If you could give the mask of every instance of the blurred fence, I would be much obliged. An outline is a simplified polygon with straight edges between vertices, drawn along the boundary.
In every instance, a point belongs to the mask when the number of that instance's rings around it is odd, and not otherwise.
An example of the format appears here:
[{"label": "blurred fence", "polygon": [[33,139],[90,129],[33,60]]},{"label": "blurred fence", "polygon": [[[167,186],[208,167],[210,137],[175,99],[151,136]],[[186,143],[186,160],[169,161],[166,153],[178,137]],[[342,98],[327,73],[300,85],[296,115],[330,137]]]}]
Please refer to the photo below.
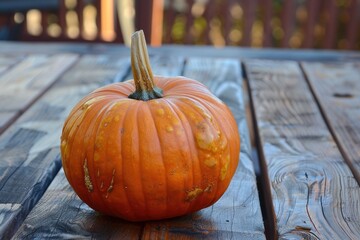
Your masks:
[{"label": "blurred fence", "polygon": [[[129,43],[131,33],[136,28],[147,28],[147,36],[154,44],[194,44],[199,45],[269,47],[294,48],[356,49],[360,51],[360,0],[145,0],[31,0],[7,0],[0,2],[19,3],[23,2],[19,10],[11,12],[2,12],[0,7],[0,17],[7,15],[7,25],[22,26],[19,40],[65,41],[86,41],[119,42]],[[47,9],[36,8],[26,9],[25,3],[43,3],[39,6],[49,5]],[[53,7],[49,6],[51,2],[56,3]]]},{"label": "blurred fence", "polygon": [[163,43],[194,44],[209,44],[217,46],[232,45],[241,46],[264,47],[309,48],[360,49],[360,0],[354,0],[228,0],[165,0],[164,13]]}]

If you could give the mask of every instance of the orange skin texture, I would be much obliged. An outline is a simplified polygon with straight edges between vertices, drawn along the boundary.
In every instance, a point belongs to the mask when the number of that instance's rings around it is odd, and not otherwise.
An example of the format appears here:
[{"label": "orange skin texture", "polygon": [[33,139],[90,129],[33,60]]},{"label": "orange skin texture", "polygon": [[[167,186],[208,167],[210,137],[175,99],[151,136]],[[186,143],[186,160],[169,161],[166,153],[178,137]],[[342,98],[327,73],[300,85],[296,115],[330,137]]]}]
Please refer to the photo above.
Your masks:
[{"label": "orange skin texture", "polygon": [[236,170],[239,161],[240,141],[237,125],[228,107],[218,99],[202,84],[196,81],[182,77],[173,77],[169,78],[154,76],[154,83],[163,90],[164,97],[147,101],[136,100],[127,98],[135,89],[133,80],[113,84],[100,88],[83,98],[72,110],[64,125],[61,140],[62,163],[67,179],[80,198],[96,211],[131,221],[140,221],[164,219],[183,215],[194,212],[214,204],[225,192]]}]

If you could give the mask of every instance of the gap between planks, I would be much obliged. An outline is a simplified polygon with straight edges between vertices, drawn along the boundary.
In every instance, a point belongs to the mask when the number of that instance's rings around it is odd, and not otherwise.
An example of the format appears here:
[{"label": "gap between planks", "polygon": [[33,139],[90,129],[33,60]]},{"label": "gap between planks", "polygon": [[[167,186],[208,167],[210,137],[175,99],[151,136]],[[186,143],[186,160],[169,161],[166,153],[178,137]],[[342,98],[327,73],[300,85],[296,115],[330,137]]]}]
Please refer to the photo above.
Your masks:
[{"label": "gap between planks", "polygon": [[[309,63],[303,62],[300,65],[302,71],[321,113],[323,118],[343,157],[360,186],[360,153],[358,149],[360,148],[360,142],[356,141],[359,137],[358,129],[356,125],[359,119],[356,117],[360,116],[360,102],[358,94],[360,87],[358,83],[360,71],[357,69],[360,67],[359,63],[352,62],[330,63]],[[350,116],[346,110],[352,110]]]},{"label": "gap between planks", "polygon": [[354,238],[360,231],[358,215],[353,211],[358,211],[359,207],[357,199],[359,191],[359,186],[345,163],[322,117],[297,62],[287,61],[249,60],[245,64],[249,79],[252,99],[255,115],[261,153],[260,157],[268,169],[270,177],[273,203],[276,216],[277,227],[281,238],[301,237],[318,238]]}]

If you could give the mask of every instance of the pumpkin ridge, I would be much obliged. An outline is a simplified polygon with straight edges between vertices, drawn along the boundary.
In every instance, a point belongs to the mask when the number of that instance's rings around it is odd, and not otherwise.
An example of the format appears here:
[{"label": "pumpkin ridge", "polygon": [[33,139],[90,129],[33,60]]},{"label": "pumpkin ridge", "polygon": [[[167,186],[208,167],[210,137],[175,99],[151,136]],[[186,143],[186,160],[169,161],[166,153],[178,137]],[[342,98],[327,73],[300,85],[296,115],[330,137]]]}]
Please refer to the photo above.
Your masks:
[{"label": "pumpkin ridge", "polygon": [[[142,114],[140,114],[141,117],[139,118],[139,110],[144,106],[143,102],[139,101],[136,101],[137,105],[136,112],[135,120],[136,118],[136,124],[134,124],[136,127],[137,139],[136,137],[137,141],[136,145],[139,146],[140,146],[140,142],[139,140],[141,137],[139,131],[139,125],[144,123],[140,122],[143,118]],[[149,212],[148,202],[146,194],[144,190],[145,188],[143,183],[143,179],[141,178],[139,182],[140,182],[140,186],[141,190],[139,191],[142,193],[144,200],[145,198],[144,205],[145,210],[144,212],[146,216],[147,219],[149,219]],[[142,150],[141,152],[139,147],[138,148],[138,152],[137,156],[139,160],[138,159],[139,163],[138,165],[140,174],[141,177],[143,175],[142,166],[143,159],[142,158]],[[145,106],[147,105],[146,103]]]},{"label": "pumpkin ridge", "polygon": [[[96,110],[96,115],[95,119],[93,131],[91,132],[90,136],[94,136],[93,146],[89,145],[86,151],[87,154],[89,148],[93,148],[92,154],[90,156],[92,155],[92,161],[88,161],[87,166],[88,170],[88,174],[93,186],[93,190],[92,192],[96,191],[101,193],[99,184],[96,178],[95,160],[96,148],[96,144],[99,133],[102,127],[102,123],[104,118],[107,113],[108,107],[112,105],[113,101],[106,99],[105,103],[99,102],[93,103],[101,107],[100,110]],[[107,206],[106,201],[104,201],[102,194],[96,194],[97,199],[101,200],[101,209],[106,209],[106,211],[108,211],[108,207]],[[94,202],[94,198],[92,193],[88,194],[88,195],[91,200],[92,204]],[[83,138],[84,142],[85,138]],[[84,157],[88,158],[87,156]]]},{"label": "pumpkin ridge", "polygon": [[[63,135],[65,139],[62,139],[66,141],[68,146],[72,146],[73,146],[75,141],[76,141],[78,135],[77,134],[80,129],[80,123],[82,123],[85,116],[86,115],[88,114],[88,109],[84,110],[83,110],[81,106],[84,104],[81,104],[81,105],[75,113],[78,113],[76,120],[74,120],[71,126],[66,126],[66,129],[68,129],[67,133],[63,132],[62,137]],[[65,164],[67,168],[74,163],[71,162],[72,157],[71,159],[69,156],[72,156],[72,151],[76,150],[72,147],[69,150],[68,156],[67,163]],[[69,175],[69,178],[74,179],[74,178],[71,174],[67,174]],[[79,165],[83,166],[83,162]],[[86,111],[85,113],[82,111]]]},{"label": "pumpkin ridge", "polygon": [[[102,109],[105,113],[100,116],[98,116],[99,121],[98,128],[97,128],[94,141],[95,145],[97,144],[97,137],[99,136],[100,132],[100,131],[104,131],[104,135],[106,136],[106,129],[102,129],[104,128],[103,123],[105,119],[112,115],[114,115],[112,108],[114,108],[118,103],[120,99],[113,97],[114,98],[109,98],[107,104],[103,105]],[[102,209],[106,209],[107,212],[111,213],[113,210],[109,208],[107,203],[108,201],[107,199],[109,195],[109,192],[107,191],[105,196],[103,191],[102,190],[102,186],[100,186],[106,182],[101,183],[97,177],[97,171],[99,171],[101,167],[96,164],[95,159],[93,159],[93,169],[92,176],[96,179],[95,184],[98,192],[101,199],[102,205],[106,207]],[[108,146],[109,142],[109,139],[105,139],[102,144],[103,144],[102,148],[104,149],[104,156],[108,155],[107,152],[109,148]],[[108,180],[110,185],[112,180],[113,182],[114,174],[112,169],[112,175],[110,175],[110,179],[106,179],[107,182]],[[102,159],[101,162],[109,161],[108,160],[108,159]],[[96,151],[94,145],[94,150],[93,155],[94,157]],[[126,104],[128,109],[129,108],[129,104]],[[106,168],[105,171],[109,171]],[[104,185],[108,186],[108,183]],[[106,188],[107,190],[107,187],[103,187]]]},{"label": "pumpkin ridge", "polygon": [[[188,120],[186,116],[181,112],[177,106],[177,105],[172,102],[173,98],[169,99],[163,99],[168,102],[169,105],[177,116],[185,133],[188,145],[187,147],[190,151],[191,152],[193,151],[189,143],[191,138],[186,130],[188,128],[186,128],[184,123],[183,120],[188,121]],[[188,167],[193,171],[191,171],[192,175],[191,180],[191,186],[194,186],[194,179],[195,177],[193,165],[194,161],[193,157],[193,153],[191,153],[190,156],[191,156],[191,160],[189,161],[191,164],[192,165]],[[190,206],[191,208],[191,203],[189,202],[186,203],[188,204],[186,212],[189,212]],[[184,189],[185,191],[186,186],[185,185],[187,184],[184,183],[185,188]],[[179,114],[182,114],[182,116],[181,118]],[[190,123],[188,122],[189,127],[190,125]],[[185,197],[185,192],[184,195]]]},{"label": "pumpkin ridge", "polygon": [[[196,157],[193,162],[193,166],[195,162],[198,167],[199,177],[198,181],[197,182],[195,178],[194,180],[193,189],[188,189],[188,195],[189,193],[190,195],[193,190],[199,189],[203,190],[202,187],[202,183],[204,179],[204,169],[202,168],[202,164],[200,158],[200,151],[198,147],[194,147],[195,152],[194,152],[193,156],[197,156]],[[191,121],[190,117],[186,114],[183,115],[188,123],[189,128],[187,128],[190,133],[189,136],[194,146],[198,146],[195,138],[196,134],[194,130],[195,123],[192,119]],[[191,108],[196,114],[202,117],[193,107],[181,98],[177,98],[177,102],[176,106],[183,112],[187,113],[186,109],[187,109]],[[202,192],[197,191],[197,193],[199,193],[195,198],[191,197],[190,204],[190,208],[189,208],[191,212],[197,211],[200,208],[197,206],[203,206],[202,201],[201,202],[196,198],[202,194]],[[193,171],[195,171],[194,167],[193,167]]]},{"label": "pumpkin ridge", "polygon": [[[220,123],[217,118],[215,114],[206,107],[201,101],[197,101],[196,97],[192,97],[187,99],[194,102],[198,104],[202,107],[206,109],[211,115],[212,118],[215,118],[215,122],[214,119],[211,121],[214,121],[216,125],[216,126],[213,127],[219,128],[223,133],[223,129],[221,128],[219,123]],[[219,177],[218,179],[215,186],[213,185],[211,185],[212,191],[214,192],[213,195],[213,199],[218,198],[217,197],[218,195],[218,191],[222,189],[219,188],[221,181]],[[213,202],[213,200],[211,200],[205,205],[211,205],[211,202]],[[192,106],[188,103],[195,111],[197,111],[199,110]],[[218,174],[220,176],[221,167],[220,169],[219,167]],[[210,103],[209,105],[211,105]]]},{"label": "pumpkin ridge", "polygon": [[[135,114],[134,119],[137,119],[137,114],[139,105],[143,102],[140,101],[132,101],[132,106],[128,108],[128,110],[124,116],[124,122],[130,121],[129,120],[129,115],[131,114]],[[129,160],[125,157],[124,150],[124,145],[129,143],[128,142],[127,138],[126,140],[125,137],[126,133],[121,136],[121,155],[122,157],[123,169],[127,169],[124,164]],[[127,189],[131,188],[127,184],[132,182],[132,179],[129,179],[125,177],[124,170],[122,174],[123,176],[124,188]],[[137,217],[135,218],[139,218],[139,216],[135,213],[139,210],[131,203],[133,202],[129,201],[130,207],[131,205],[132,213]],[[132,123],[134,128],[131,134],[137,134],[137,138],[138,136],[138,124],[136,123],[137,124]],[[141,185],[141,190],[138,192],[141,192],[143,200],[145,198],[143,188],[143,186]],[[131,146],[131,151],[133,152],[134,144],[135,146],[139,143],[135,144],[132,141]],[[126,195],[128,199],[134,197],[129,197],[129,192],[125,191]],[[126,132],[130,131],[127,129],[125,129],[125,125],[123,125],[125,133]],[[137,152],[137,157],[139,162],[139,152]],[[136,133],[134,133],[134,130],[136,130]],[[133,175],[129,177],[133,178]],[[146,203],[144,203],[144,206],[146,206]],[[140,171],[139,168],[138,171]],[[142,183],[140,178],[140,181]],[[141,201],[144,202],[144,200]],[[137,151],[139,150],[138,148]]]},{"label": "pumpkin ridge", "polygon": [[[192,102],[198,104],[201,108],[205,108],[211,115],[211,118],[216,118],[211,120],[214,122],[216,124],[212,126],[215,130],[217,128],[223,132],[223,130],[220,126],[219,122],[216,117],[215,114],[206,107],[204,105],[202,102],[197,101],[192,97],[187,97],[186,100],[191,102],[182,102],[185,104],[189,106],[202,117],[203,120],[206,120],[206,117],[199,113],[197,108],[191,104],[189,103]],[[210,188],[213,192],[212,197],[213,195],[213,199],[218,198],[219,194],[219,191],[221,191],[221,184],[219,184],[219,178],[216,179],[216,183],[215,185],[210,183],[212,185],[209,185],[205,188],[204,186],[204,190],[205,192],[206,188]],[[208,206],[212,204],[213,200],[205,202],[207,203],[201,205]],[[217,175],[217,176],[221,176],[220,175],[221,168],[219,168]],[[210,151],[208,150],[203,150],[206,151]]]},{"label": "pumpkin ridge", "polygon": [[[134,219],[138,218],[136,212],[130,202],[129,199],[128,195],[125,189],[126,189],[124,176],[123,172],[125,168],[124,167],[124,163],[123,144],[124,143],[123,138],[123,134],[120,134],[120,155],[122,167],[121,177],[122,179],[120,182],[123,184],[119,187],[122,187],[124,190],[124,197],[125,195],[127,205],[130,210],[130,215],[131,215],[130,219]],[[126,117],[132,106],[135,105],[135,102],[130,102],[127,104],[127,108],[121,120],[120,122],[119,120],[119,126],[123,126],[124,122],[126,119]]]},{"label": "pumpkin ridge", "polygon": [[[169,188],[168,184],[167,169],[165,162],[163,153],[163,149],[157,125],[154,119],[154,115],[149,105],[150,104],[146,104],[149,109],[149,110],[151,117],[153,123],[156,130],[156,139],[158,140],[159,146],[159,150],[161,154],[161,160],[163,164],[165,171],[164,170],[166,179],[165,184],[166,194],[165,192],[166,200],[166,212],[168,209],[168,198]],[[165,99],[164,97],[163,99]]]}]

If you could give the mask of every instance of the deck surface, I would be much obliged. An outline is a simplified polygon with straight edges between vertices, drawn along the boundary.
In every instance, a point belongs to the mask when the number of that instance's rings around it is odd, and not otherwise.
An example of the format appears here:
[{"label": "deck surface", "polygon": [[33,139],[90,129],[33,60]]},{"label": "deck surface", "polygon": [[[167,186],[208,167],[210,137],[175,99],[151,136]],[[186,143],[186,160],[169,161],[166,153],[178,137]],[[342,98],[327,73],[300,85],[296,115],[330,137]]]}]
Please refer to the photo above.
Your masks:
[{"label": "deck surface", "polygon": [[360,54],[353,52],[331,52],[258,50],[231,48],[220,49],[168,46],[150,49],[150,59],[154,74],[169,76],[184,76],[195,79],[203,83],[230,108],[237,122],[241,140],[240,162],[230,186],[221,199],[212,206],[189,215],[165,220],[133,223],[97,213],[80,200],[69,185],[62,169],[59,146],[62,126],[71,109],[83,96],[104,85],[132,78],[129,50],[123,47],[92,44],[46,44],[0,43],[0,239],[86,238],[107,239],[232,239],[356,239],[360,234],[360,111]]}]

